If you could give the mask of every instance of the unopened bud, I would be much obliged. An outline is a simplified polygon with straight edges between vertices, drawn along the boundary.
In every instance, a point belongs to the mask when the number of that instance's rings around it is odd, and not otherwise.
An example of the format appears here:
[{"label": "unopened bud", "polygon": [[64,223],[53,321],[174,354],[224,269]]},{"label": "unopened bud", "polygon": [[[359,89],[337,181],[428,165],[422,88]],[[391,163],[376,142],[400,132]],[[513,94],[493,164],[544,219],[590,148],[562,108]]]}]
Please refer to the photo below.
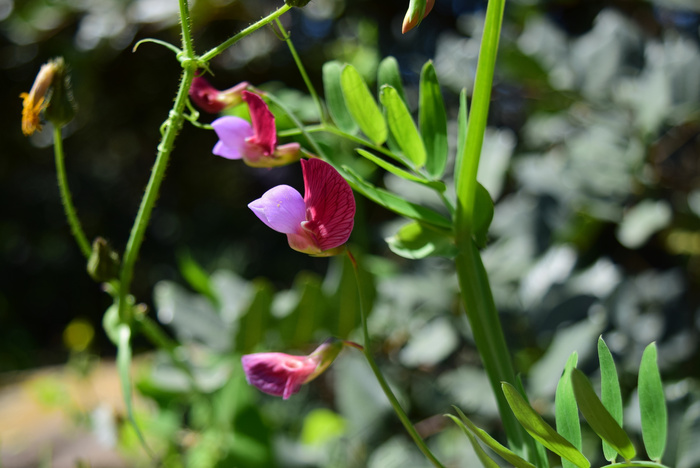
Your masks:
[{"label": "unopened bud", "polygon": [[433,8],[435,0],[410,0],[409,6],[403,21],[402,29],[402,33],[405,33],[414,28],[424,19]]},{"label": "unopened bud", "polygon": [[111,248],[106,240],[101,237],[97,237],[94,241],[92,247],[92,252],[88,260],[87,269],[89,275],[97,282],[107,282],[118,277],[120,262],[118,254]]},{"label": "unopened bud", "polygon": [[43,65],[40,70],[29,93],[23,93],[19,95],[23,100],[22,125],[22,132],[28,136],[41,129],[42,112],[44,113],[44,117],[57,127],[61,127],[68,123],[74,117],[77,107],[73,99],[66,67],[63,58],[59,57]]}]

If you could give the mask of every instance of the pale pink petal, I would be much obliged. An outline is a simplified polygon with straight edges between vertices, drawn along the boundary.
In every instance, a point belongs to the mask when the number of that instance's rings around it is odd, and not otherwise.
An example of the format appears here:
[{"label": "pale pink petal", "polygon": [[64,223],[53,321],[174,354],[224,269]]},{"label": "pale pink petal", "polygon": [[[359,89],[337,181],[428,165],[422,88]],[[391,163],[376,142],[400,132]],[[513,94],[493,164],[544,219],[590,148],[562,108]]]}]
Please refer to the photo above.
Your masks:
[{"label": "pale pink petal", "polygon": [[301,160],[305,187],[304,201],[307,209],[305,229],[313,233],[321,250],[328,250],[342,245],[348,240],[353,228],[356,207],[352,189],[342,176],[329,164],[317,158],[306,160]]},{"label": "pale pink petal", "polygon": [[240,159],[245,156],[247,144],[245,140],[253,135],[253,130],[249,122],[241,118],[232,116],[226,116],[215,120],[212,125],[220,140],[215,146],[212,152],[216,155],[229,159]]},{"label": "pale pink petal", "polygon": [[299,232],[301,228],[301,223],[305,221],[306,211],[306,207],[303,199],[299,193],[292,187],[285,185],[280,185],[269,190],[260,198],[250,203],[248,206],[262,222],[274,230],[282,233],[291,234]]},{"label": "pale pink petal", "polygon": [[263,149],[266,155],[270,155],[274,152],[277,140],[275,124],[275,120],[267,105],[259,95],[244,90],[241,95],[248,105],[252,124],[254,131],[254,136],[250,141],[260,145]]}]

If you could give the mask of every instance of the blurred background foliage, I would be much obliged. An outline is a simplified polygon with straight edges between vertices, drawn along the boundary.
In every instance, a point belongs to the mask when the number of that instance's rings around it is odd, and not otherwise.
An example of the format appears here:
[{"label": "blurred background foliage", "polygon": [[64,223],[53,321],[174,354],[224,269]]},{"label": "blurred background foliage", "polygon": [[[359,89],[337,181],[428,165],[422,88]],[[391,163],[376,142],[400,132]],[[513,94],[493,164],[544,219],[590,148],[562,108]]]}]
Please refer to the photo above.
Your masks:
[{"label": "blurred background foliage", "polygon": [[[479,177],[497,204],[488,245],[482,254],[518,369],[524,376],[533,406],[550,416],[555,386],[569,354],[576,349],[582,370],[596,371],[595,340],[602,333],[615,356],[630,411],[624,419],[628,429],[638,427],[634,388],[642,349],[656,340],[670,408],[671,434],[666,464],[680,468],[700,467],[700,389],[698,385],[700,312],[700,8],[695,0],[511,0],[507,5],[490,118]],[[236,356],[253,350],[308,351],[329,334],[353,338],[358,321],[356,290],[346,259],[313,259],[289,250],[283,237],[259,223],[245,205],[279,182],[301,188],[301,172],[296,166],[266,172],[211,156],[215,135],[186,125],[179,139],[136,271],[134,293],[182,344],[182,361],[193,364],[194,384],[166,355],[149,355],[137,377],[139,391],[157,403],[139,411],[139,420],[164,466],[423,466],[359,355],[346,351],[330,371],[287,403],[262,395],[246,386]],[[66,151],[70,185],[87,234],[104,236],[122,250],[153,162],[160,124],[168,115],[180,70],[170,51],[149,43],[132,52],[133,43],[148,36],[178,43],[177,2],[168,0],[0,0],[0,57],[3,155],[0,170],[3,205],[0,221],[0,371],[15,371],[83,359],[84,364],[115,353],[101,329],[102,314],[111,302],[90,279],[67,228],[56,187],[49,131],[25,139],[20,133],[20,92],[28,90],[42,62],[61,54],[70,65],[80,114],[67,128]],[[473,456],[459,432],[442,417],[452,402],[497,433],[497,412],[458,300],[451,262],[436,257],[410,262],[391,253],[385,242],[404,222],[358,197],[358,215],[351,243],[364,264],[364,280],[375,293],[370,326],[387,373],[418,426],[447,464],[462,466]],[[451,145],[455,151],[458,92],[473,85],[485,1],[437,0],[434,10],[415,32],[399,35],[407,1],[316,0],[282,17],[317,89],[321,89],[321,66],[329,59],[350,62],[372,83],[381,57],[397,57],[410,103],[416,104],[419,73],[424,61],[433,58],[453,122]],[[268,28],[242,41],[214,61],[212,83],[222,90],[244,80],[273,91],[306,122],[315,122],[315,111],[284,43]],[[280,5],[272,1],[198,0],[192,3],[195,45],[202,53]],[[436,206],[440,202],[396,177],[376,173],[373,180],[413,201]],[[129,425],[122,425],[119,445],[131,464],[145,458]],[[352,157],[352,144],[323,139],[336,152]],[[600,449],[591,445],[585,454],[594,461]],[[135,348],[146,352],[152,346],[139,338]]]}]

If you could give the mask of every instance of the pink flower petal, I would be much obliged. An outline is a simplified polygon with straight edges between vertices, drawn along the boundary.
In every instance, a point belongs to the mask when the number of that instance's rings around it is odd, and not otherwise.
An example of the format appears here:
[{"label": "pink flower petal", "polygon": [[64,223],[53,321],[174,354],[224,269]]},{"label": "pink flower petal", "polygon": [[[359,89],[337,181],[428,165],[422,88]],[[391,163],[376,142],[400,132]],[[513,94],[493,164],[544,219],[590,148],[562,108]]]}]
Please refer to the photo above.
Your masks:
[{"label": "pink flower petal", "polygon": [[253,135],[253,129],[248,121],[238,117],[226,116],[217,119],[211,124],[220,139],[213,149],[213,154],[229,159],[241,159],[246,153],[247,144],[245,140]]},{"label": "pink flower petal", "polygon": [[305,187],[304,201],[307,209],[305,229],[313,233],[321,250],[328,250],[342,245],[348,240],[353,228],[356,207],[352,189],[342,176],[329,164],[319,159],[313,158],[308,160],[301,160]]},{"label": "pink flower petal", "polygon": [[276,231],[288,234],[293,234],[298,233],[301,229],[301,223],[305,221],[306,211],[306,207],[304,201],[299,193],[292,187],[285,185],[279,185],[265,192],[262,197],[250,203],[248,207],[254,212],[257,217],[269,227]]},{"label": "pink flower petal", "polygon": [[258,145],[264,150],[265,155],[270,155],[274,152],[277,140],[275,124],[275,120],[267,105],[259,95],[244,90],[242,93],[243,100],[247,102],[255,135],[249,141]]},{"label": "pink flower petal", "polygon": [[215,88],[203,77],[195,77],[193,80],[189,90],[190,97],[195,104],[206,112],[213,113],[219,113],[225,108],[226,104],[218,100],[218,98],[220,91]]},{"label": "pink flower petal", "polygon": [[242,356],[242,365],[248,382],[262,391],[271,395],[282,396],[286,400],[293,394],[298,392],[301,386],[315,370],[318,364],[318,360],[304,356],[295,356],[282,353],[258,353]]}]

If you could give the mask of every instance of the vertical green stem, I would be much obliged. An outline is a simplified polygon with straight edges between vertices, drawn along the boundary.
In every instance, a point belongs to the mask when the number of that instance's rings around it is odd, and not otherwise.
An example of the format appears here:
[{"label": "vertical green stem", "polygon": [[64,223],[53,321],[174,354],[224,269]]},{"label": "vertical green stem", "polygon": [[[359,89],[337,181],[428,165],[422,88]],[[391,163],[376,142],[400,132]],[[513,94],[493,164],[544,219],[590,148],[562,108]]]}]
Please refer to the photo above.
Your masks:
[{"label": "vertical green stem", "polygon": [[523,454],[526,434],[513,415],[501,390],[501,382],[505,381],[515,385],[515,375],[498,313],[495,307],[489,283],[480,255],[472,239],[477,180],[477,173],[487,120],[505,0],[490,0],[487,7],[486,18],[479,56],[465,144],[462,160],[457,161],[456,190],[455,237],[459,253],[455,260],[463,303],[485,369],[493,389],[510,446],[515,450]]},{"label": "vertical green stem", "polygon": [[57,178],[63,206],[73,235],[81,251],[86,258],[91,257],[92,249],[83,230],[72,201],[71,194],[68,185],[64,161],[64,154],[61,128],[54,126],[53,131],[55,161],[57,172]]},{"label": "vertical green stem", "polygon": [[319,114],[319,118],[322,123],[326,123],[326,116],[320,99],[314,87],[292,42],[288,33],[277,17],[275,20],[284,40],[286,42],[299,71],[316,106]]},{"label": "vertical green stem", "polygon": [[373,357],[370,347],[370,338],[367,323],[368,303],[365,290],[362,286],[357,263],[348,249],[347,253],[353,266],[356,281],[360,299],[361,324],[362,328],[364,344],[363,352],[375,376],[397,415],[414,442],[427,459],[437,468],[445,468],[440,462],[432,453],[416,430],[395,396],[380,370]]}]

